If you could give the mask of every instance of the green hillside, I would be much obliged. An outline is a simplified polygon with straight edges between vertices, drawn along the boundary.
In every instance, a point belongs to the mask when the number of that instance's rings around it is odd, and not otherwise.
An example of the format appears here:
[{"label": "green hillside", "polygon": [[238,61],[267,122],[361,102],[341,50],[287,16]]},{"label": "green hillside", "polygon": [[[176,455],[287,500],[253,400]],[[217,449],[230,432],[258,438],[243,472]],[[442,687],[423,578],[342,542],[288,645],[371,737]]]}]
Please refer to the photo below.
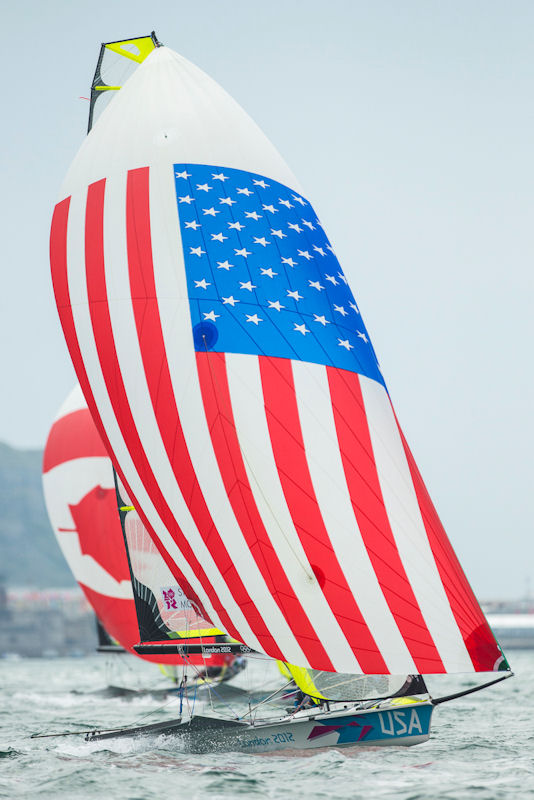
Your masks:
[{"label": "green hillside", "polygon": [[57,544],[47,516],[42,490],[41,475],[42,451],[34,450],[22,451],[0,443],[0,573],[7,586],[33,587],[40,588],[74,586],[75,582]]}]

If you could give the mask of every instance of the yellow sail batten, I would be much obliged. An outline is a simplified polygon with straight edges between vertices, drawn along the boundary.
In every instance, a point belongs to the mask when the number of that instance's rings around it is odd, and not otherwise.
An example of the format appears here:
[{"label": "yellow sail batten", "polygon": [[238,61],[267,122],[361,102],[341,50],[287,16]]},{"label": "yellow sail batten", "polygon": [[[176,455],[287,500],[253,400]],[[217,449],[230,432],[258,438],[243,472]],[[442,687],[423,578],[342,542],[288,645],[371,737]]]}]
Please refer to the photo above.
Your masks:
[{"label": "yellow sail batten", "polygon": [[122,87],[120,86],[119,86],[97,85],[92,88],[96,91],[110,91],[108,90],[116,91],[118,90]]},{"label": "yellow sail batten", "polygon": [[224,635],[224,634],[221,630],[214,628],[206,628],[204,629],[193,629],[182,631],[173,631],[172,634],[173,638],[184,638],[182,639],[197,638]]}]

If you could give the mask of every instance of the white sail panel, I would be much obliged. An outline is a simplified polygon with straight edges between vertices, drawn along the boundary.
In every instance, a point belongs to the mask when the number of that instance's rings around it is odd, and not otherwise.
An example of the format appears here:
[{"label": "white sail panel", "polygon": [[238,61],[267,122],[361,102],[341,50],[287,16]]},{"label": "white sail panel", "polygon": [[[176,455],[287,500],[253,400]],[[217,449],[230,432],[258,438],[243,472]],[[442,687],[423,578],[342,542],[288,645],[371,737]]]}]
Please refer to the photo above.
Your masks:
[{"label": "white sail panel", "polygon": [[87,404],[79,385],[75,385],[77,386],[69,393],[59,409],[53,421],[53,424],[76,411],[87,409]]},{"label": "white sail panel", "polygon": [[[492,669],[500,653],[430,506],[410,455],[405,502],[424,506],[424,527],[412,513],[408,536],[415,541],[428,534],[435,582],[441,582],[442,610],[456,632],[456,641],[435,634],[433,617],[400,541],[376,445],[381,429],[370,432],[364,397],[366,381],[387,400],[386,388],[356,302],[317,218],[282,159],[244,112],[209,77],[162,47],[147,57],[97,124],[70,168],[55,215],[51,248],[56,297],[74,364],[95,418],[99,420],[115,462],[153,539],[175,573],[186,575],[200,605],[216,624],[239,640],[274,657],[294,661],[320,669],[379,673],[442,672],[452,668]],[[332,511],[308,458],[317,448],[305,441],[312,435],[306,413],[315,411],[314,398],[299,397],[292,364],[318,364],[327,378],[331,407],[328,417],[330,447],[337,445],[346,488],[344,519],[354,514],[354,549],[332,527]],[[358,587],[354,555],[363,544],[368,555],[365,584]],[[378,586],[382,594],[383,626],[369,608]],[[262,423],[253,431],[245,409],[253,385],[253,411]],[[389,647],[383,643],[395,623],[398,631]],[[460,639],[470,659],[457,660]],[[255,441],[263,430],[257,453],[244,440]],[[266,453],[271,459],[271,479],[264,471]],[[443,554],[453,568],[443,570]]]}]

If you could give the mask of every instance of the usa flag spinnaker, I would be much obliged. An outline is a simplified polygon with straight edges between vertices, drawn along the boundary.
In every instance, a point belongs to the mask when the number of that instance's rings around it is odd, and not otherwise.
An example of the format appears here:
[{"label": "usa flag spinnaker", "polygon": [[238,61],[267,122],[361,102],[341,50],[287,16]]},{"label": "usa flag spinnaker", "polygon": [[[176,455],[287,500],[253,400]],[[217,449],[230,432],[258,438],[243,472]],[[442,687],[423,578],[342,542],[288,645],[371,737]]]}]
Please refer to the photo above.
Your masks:
[{"label": "usa flag spinnaker", "polygon": [[278,659],[319,670],[357,674],[402,674],[489,671],[505,662],[441,525],[396,418],[359,306],[310,202],[282,158],[243,110],[208,75],[168,48],[157,46],[150,52],[99,117],[69,169],[54,213],[51,236],[51,263],[56,300],[69,350],[84,394],[105,446],[154,544],[176,579],[206,619],[236,640]]}]

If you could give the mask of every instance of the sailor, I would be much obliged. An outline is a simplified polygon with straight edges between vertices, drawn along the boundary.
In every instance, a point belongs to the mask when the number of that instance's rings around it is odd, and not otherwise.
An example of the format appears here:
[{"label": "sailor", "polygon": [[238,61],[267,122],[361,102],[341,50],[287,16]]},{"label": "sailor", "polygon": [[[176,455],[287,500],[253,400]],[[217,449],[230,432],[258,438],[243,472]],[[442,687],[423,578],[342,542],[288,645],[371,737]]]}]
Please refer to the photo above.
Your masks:
[{"label": "sailor", "polygon": [[305,694],[299,689],[296,694],[294,702],[295,708],[295,712],[303,709],[312,708],[313,706],[318,704],[318,701]]}]

